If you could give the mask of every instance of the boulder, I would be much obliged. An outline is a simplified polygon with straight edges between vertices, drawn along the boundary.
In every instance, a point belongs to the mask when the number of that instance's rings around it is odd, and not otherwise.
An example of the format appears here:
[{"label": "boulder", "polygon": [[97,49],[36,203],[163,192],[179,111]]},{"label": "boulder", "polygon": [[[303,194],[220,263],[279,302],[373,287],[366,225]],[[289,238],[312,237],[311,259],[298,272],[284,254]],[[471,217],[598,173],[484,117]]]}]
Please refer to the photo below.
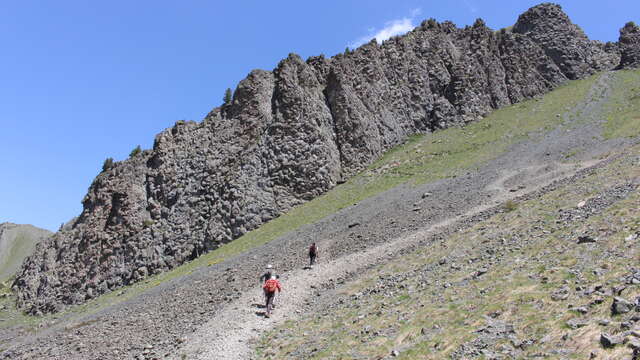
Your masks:
[{"label": "boulder", "polygon": [[600,339],[600,341],[601,345],[605,348],[611,348],[623,342],[623,339],[617,336],[610,335],[606,333],[602,333]]},{"label": "boulder", "polygon": [[634,307],[634,305],[630,302],[623,298],[619,297],[614,297],[611,307],[611,311],[612,315],[624,314],[630,312]]}]

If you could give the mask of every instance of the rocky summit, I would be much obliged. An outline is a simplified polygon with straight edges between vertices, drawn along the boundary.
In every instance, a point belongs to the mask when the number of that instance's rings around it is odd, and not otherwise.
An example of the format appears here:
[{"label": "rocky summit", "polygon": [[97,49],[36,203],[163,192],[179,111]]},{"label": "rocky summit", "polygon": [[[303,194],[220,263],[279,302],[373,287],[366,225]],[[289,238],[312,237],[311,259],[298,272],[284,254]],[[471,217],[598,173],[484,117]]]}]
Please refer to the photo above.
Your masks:
[{"label": "rocky summit", "polygon": [[39,244],[33,255],[26,259],[14,283],[18,306],[31,314],[54,312],[177,266],[234,239],[302,203],[319,196],[372,163],[388,149],[405,141],[409,136],[473,122],[493,110],[543,94],[572,79],[579,79],[603,70],[637,66],[640,62],[640,29],[630,22],[621,31],[620,42],[605,44],[590,40],[556,4],[540,4],[521,15],[512,29],[491,30],[479,19],[472,26],[457,28],[453,23],[428,20],[405,35],[396,37],[379,44],[375,41],[331,58],[320,56],[305,60],[292,53],[272,71],[255,70],[239,83],[231,101],[212,110],[202,122],[180,122],[156,136],[153,148],[107,167],[94,180],[83,201],[83,211],[71,224]]}]

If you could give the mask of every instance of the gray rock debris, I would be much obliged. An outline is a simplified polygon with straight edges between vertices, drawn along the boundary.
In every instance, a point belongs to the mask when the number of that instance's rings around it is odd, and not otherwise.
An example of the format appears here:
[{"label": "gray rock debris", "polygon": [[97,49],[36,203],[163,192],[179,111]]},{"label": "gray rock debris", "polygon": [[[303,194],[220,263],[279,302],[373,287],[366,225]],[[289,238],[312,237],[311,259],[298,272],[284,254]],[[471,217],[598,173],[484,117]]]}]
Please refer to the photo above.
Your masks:
[{"label": "gray rock debris", "polygon": [[[617,46],[593,42],[554,4],[541,4],[522,14],[512,31],[491,31],[482,20],[460,30],[451,22],[426,21],[408,34],[392,38],[379,45],[374,40],[351,52],[330,58],[312,57],[305,61],[293,54],[281,61],[273,71],[254,70],[238,85],[231,102],[211,111],[201,123],[181,121],[156,136],[153,149],[118,163],[96,177],[84,199],[82,213],[73,223],[42,243],[24,263],[14,283],[18,306],[30,313],[53,312],[177,266],[238,237],[296,206],[325,192],[376,160],[384,151],[405,141],[409,135],[469,123],[496,109],[549,91],[566,81],[619,65],[620,51]],[[640,47],[630,31],[624,31],[623,58],[632,60]]]}]

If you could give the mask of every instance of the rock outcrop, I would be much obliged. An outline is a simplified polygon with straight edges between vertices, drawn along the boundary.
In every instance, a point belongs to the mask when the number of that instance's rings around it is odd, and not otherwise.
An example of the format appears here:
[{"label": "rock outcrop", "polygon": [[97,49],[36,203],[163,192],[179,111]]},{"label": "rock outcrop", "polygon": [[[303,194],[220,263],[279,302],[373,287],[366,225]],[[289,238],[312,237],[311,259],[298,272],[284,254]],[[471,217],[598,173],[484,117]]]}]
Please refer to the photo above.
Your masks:
[{"label": "rock outcrop", "polygon": [[596,41],[590,41],[581,28],[571,22],[559,5],[546,3],[532,8],[521,15],[513,28],[513,32],[526,35],[539,45],[569,79],[579,79],[601,70],[610,69],[616,66],[620,60],[620,56],[614,47],[608,47]]},{"label": "rock outcrop", "polygon": [[620,37],[619,41],[621,52],[620,68],[631,68],[640,66],[640,27],[632,22],[628,22],[620,31]]},{"label": "rock outcrop", "polygon": [[[461,30],[452,23],[430,20],[405,35],[389,39],[380,45],[373,41],[355,50],[332,58],[313,57],[305,61],[293,54],[281,61],[273,72],[254,70],[238,86],[231,102],[213,110],[202,122],[182,122],[156,136],[154,148],[117,164],[97,176],[83,202],[83,213],[69,226],[39,245],[34,255],[27,259],[14,285],[20,307],[31,313],[52,312],[179,265],[236,238],[296,206],[323,193],[377,159],[385,150],[404,141],[411,134],[431,131],[476,120],[492,110],[550,91],[564,82],[620,65],[620,52],[616,45],[606,45],[589,40],[556,5],[542,4],[522,15],[512,30],[491,31],[481,19]],[[638,43],[632,41],[621,54],[632,54]]]}]

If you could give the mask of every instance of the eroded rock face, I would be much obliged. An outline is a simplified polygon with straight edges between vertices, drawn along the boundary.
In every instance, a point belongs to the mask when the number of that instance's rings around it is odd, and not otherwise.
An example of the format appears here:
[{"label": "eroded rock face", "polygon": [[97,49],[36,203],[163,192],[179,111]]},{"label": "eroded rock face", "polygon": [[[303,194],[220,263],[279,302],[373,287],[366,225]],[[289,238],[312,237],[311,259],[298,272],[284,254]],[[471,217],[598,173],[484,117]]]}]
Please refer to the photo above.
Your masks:
[{"label": "eroded rock face", "polygon": [[620,31],[619,45],[621,52],[620,68],[632,68],[640,66],[640,27],[632,22],[628,22]]},{"label": "eroded rock face", "polygon": [[578,79],[592,74],[597,71],[615,67],[620,61],[619,55],[615,49],[608,49],[597,42],[590,41],[581,28],[571,22],[567,15],[563,12],[560,6],[555,4],[546,3],[530,9],[521,15],[513,28],[513,32],[526,35],[539,45],[545,52],[559,67],[569,79]]},{"label": "eroded rock face", "polygon": [[[556,5],[542,4],[522,15],[512,31],[491,31],[482,20],[461,30],[449,22],[428,21],[404,36],[392,38],[381,45],[371,42],[352,52],[327,59],[321,56],[304,61],[294,54],[281,61],[273,72],[254,70],[238,85],[231,103],[213,110],[202,122],[181,122],[156,136],[153,149],[119,163],[97,176],[83,202],[83,212],[73,223],[37,246],[35,254],[26,260],[14,284],[20,307],[32,313],[52,312],[172,268],[236,238],[290,209],[323,193],[378,158],[386,150],[418,132],[427,132],[476,120],[492,110],[550,91],[561,83],[619,65],[619,47],[590,41]],[[622,58],[633,59],[638,50],[638,43],[628,30]]]}]

